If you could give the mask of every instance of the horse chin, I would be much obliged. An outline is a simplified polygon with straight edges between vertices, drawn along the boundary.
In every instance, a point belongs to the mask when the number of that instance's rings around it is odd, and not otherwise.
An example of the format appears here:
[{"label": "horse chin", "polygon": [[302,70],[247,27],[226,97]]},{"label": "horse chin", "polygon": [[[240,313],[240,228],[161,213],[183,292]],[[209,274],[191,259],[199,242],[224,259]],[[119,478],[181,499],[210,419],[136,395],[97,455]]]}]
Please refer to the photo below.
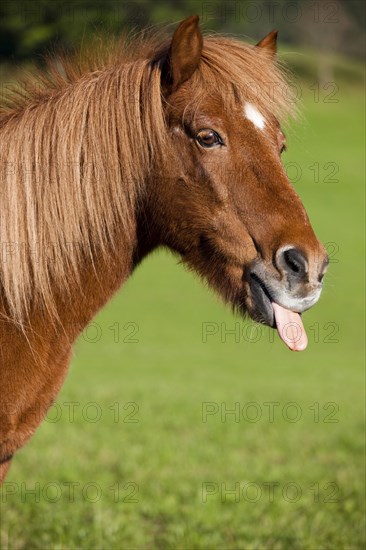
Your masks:
[{"label": "horse chin", "polygon": [[250,276],[249,284],[252,298],[252,304],[248,311],[253,320],[276,329],[276,325],[273,307],[271,297],[266,287],[259,277],[253,273]]}]

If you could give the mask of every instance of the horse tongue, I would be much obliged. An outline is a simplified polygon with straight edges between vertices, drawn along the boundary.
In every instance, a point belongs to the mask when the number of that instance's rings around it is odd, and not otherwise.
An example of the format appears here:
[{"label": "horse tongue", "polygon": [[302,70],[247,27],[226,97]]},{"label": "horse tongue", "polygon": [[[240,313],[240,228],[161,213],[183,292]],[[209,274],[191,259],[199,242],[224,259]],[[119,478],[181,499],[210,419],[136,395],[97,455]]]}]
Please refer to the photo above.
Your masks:
[{"label": "horse tongue", "polygon": [[301,318],[299,314],[286,309],[272,301],[272,305],[275,317],[277,330],[280,337],[290,350],[295,351],[303,351],[307,346],[308,340]]}]

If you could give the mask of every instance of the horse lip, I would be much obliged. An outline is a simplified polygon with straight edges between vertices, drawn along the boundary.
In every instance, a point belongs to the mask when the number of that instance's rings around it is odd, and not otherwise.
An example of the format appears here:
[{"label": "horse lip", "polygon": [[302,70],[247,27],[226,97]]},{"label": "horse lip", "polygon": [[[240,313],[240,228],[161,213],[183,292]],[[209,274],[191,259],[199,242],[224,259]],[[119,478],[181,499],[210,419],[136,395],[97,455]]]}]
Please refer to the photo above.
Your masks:
[{"label": "horse lip", "polygon": [[274,291],[268,288],[260,277],[255,272],[251,272],[249,278],[249,284],[254,306],[250,311],[252,318],[260,323],[265,324],[273,328],[276,328],[276,321],[272,304],[277,303],[282,307],[301,314],[315,304],[319,298],[321,291],[321,285],[318,290],[318,291],[311,296],[304,298],[297,304],[287,304],[277,297],[274,297],[272,293]]},{"label": "horse lip", "polygon": [[256,321],[274,328],[276,327],[274,312],[272,305],[272,299],[267,287],[256,273],[250,273],[250,288],[255,308],[251,315]]}]

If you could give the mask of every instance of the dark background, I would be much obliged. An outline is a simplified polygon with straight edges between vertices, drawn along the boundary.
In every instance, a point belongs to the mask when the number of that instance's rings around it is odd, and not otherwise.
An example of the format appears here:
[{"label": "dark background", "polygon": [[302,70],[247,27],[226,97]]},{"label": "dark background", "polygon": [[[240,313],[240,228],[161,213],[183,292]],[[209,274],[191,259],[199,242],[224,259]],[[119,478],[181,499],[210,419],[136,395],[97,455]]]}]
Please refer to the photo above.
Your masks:
[{"label": "dark background", "polygon": [[263,34],[263,30],[279,29],[282,43],[297,44],[305,43],[316,48],[334,51],[358,57],[363,56],[365,9],[365,3],[359,0],[309,1],[270,0],[248,1],[226,0],[175,0],[156,2],[149,0],[90,0],[86,1],[54,0],[16,0],[6,1],[0,3],[0,61],[5,62],[21,62],[39,57],[56,44],[67,50],[72,50],[80,41],[82,36],[86,41],[92,33],[107,31],[117,35],[125,27],[139,29],[146,26],[164,23],[175,23],[186,16],[194,14],[200,15],[203,26],[211,30],[234,34],[240,36],[248,35],[255,36]]}]

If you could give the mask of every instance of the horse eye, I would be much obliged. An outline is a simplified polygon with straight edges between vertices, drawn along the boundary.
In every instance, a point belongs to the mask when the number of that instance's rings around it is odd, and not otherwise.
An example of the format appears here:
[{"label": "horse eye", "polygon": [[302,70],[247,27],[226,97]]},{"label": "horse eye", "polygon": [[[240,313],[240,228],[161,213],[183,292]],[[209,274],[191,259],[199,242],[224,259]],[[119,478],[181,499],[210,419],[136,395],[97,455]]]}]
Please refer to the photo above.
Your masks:
[{"label": "horse eye", "polygon": [[198,133],[196,137],[197,142],[203,147],[206,148],[211,148],[216,147],[223,144],[223,142],[221,138],[218,133],[211,129],[203,129],[198,132]]},{"label": "horse eye", "polygon": [[280,150],[280,154],[281,154],[288,149],[287,148],[287,147],[285,143],[284,142],[281,146]]}]

